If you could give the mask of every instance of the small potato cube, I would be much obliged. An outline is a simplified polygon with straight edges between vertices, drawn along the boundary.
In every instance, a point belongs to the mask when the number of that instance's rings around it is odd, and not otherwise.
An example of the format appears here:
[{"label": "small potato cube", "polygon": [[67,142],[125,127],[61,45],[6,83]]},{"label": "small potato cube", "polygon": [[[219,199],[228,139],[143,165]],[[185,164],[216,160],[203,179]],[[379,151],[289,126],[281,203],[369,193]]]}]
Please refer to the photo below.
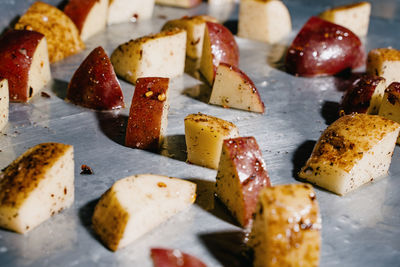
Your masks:
[{"label": "small potato cube", "polygon": [[[384,96],[379,111],[379,115],[394,121],[400,123],[400,83],[396,82],[393,82],[385,91]],[[397,139],[397,144],[400,144],[400,138]]]},{"label": "small potato cube", "polygon": [[155,0],[109,0],[109,6],[108,11],[107,24],[109,25],[127,22],[131,21],[142,20],[148,19],[152,17],[155,3]]},{"label": "small potato cube", "polygon": [[176,178],[147,174],[129,176],[118,181],[108,190],[103,194],[97,204],[92,218],[93,228],[105,245],[113,251],[119,249],[128,245],[177,213],[189,207],[196,200],[196,184]]},{"label": "small potato cube", "polygon": [[252,39],[265,42],[272,44],[278,42],[284,38],[290,33],[292,28],[290,15],[288,9],[282,1],[276,0],[265,0],[261,1],[257,0],[241,0],[240,3],[238,29],[238,36],[240,37]]},{"label": "small potato cube", "polygon": [[368,54],[367,63],[367,74],[375,76],[379,76],[385,78],[387,84],[391,84],[393,82],[400,82],[400,50],[395,49],[391,48],[379,48],[371,50]]},{"label": "small potato cube", "polygon": [[145,77],[160,77],[173,78],[183,74],[185,65],[186,45],[186,31],[178,28],[167,30],[157,34],[147,36],[122,44],[114,50],[111,56],[111,61],[117,74],[125,80],[134,84],[138,78]]},{"label": "small potato cube", "polygon": [[259,192],[265,187],[270,186],[270,181],[262,155],[257,143],[254,137],[238,137],[224,140],[216,180],[216,194],[220,199],[237,219],[240,224],[245,227],[251,224],[253,214],[255,210],[258,199]]},{"label": "small potato cube", "polygon": [[318,203],[314,192],[311,185],[305,184],[292,184],[288,185],[280,185],[263,189],[260,193],[250,238],[249,245],[254,249],[254,267],[267,267],[298,266],[317,267],[319,263],[321,236],[320,232],[321,226],[321,222]]},{"label": "small potato cube", "polygon": [[393,152],[400,129],[400,124],[377,115],[355,114],[343,116],[339,119],[329,126],[323,133],[315,146],[310,158],[300,172],[299,177],[335,193],[339,195],[343,195],[359,187],[364,184],[387,174],[390,165]]},{"label": "small potato cube", "polygon": [[218,169],[223,140],[225,139],[237,137],[239,136],[238,130],[234,124],[230,122],[211,116],[199,113],[200,114],[190,114],[185,119],[185,136],[189,162],[198,165],[214,169]]},{"label": "small potato cube", "polygon": [[74,202],[74,170],[73,147],[69,145],[54,143],[43,143],[29,149],[8,166],[4,170],[1,174],[0,187],[0,227],[8,229],[20,233],[25,233],[31,230],[55,214],[68,207]]},{"label": "small potato cube", "polygon": [[342,26],[350,30],[357,35],[361,37],[366,36],[368,32],[369,24],[371,9],[371,4],[367,2],[361,2],[352,4],[336,7],[325,11],[319,15],[323,19]]}]

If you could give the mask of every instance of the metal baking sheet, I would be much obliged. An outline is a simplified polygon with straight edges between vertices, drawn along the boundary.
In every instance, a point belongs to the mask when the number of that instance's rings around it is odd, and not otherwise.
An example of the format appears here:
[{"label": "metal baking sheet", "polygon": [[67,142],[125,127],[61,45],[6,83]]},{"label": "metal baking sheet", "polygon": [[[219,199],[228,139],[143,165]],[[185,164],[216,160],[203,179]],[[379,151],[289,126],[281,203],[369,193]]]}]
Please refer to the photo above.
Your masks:
[{"label": "metal baking sheet", "polygon": [[[123,145],[124,132],[134,87],[121,80],[127,108],[115,112],[97,112],[64,102],[67,85],[74,71],[93,48],[102,45],[109,54],[122,42],[159,30],[166,20],[188,15],[207,13],[220,17],[234,30],[237,18],[237,6],[210,7],[205,3],[191,10],[157,7],[152,20],[111,26],[88,41],[86,50],[52,66],[53,83],[44,89],[52,98],[35,97],[29,104],[10,104],[10,124],[0,135],[0,168],[5,167],[28,148],[39,143],[52,141],[72,144],[75,149],[75,175],[76,197],[72,207],[47,221],[25,236],[0,229],[0,266],[152,266],[149,254],[150,247],[177,248],[201,258],[208,266],[250,266],[243,254],[244,246],[241,241],[243,233],[234,220],[217,200],[214,204],[213,191],[216,171],[186,163],[183,119],[187,114],[201,112],[235,122],[242,136],[255,136],[261,148],[273,184],[296,183],[295,174],[308,157],[313,146],[320,134],[335,118],[335,110],[342,94],[343,77],[307,78],[294,77],[282,71],[281,57],[290,41],[309,17],[331,5],[331,1],[284,1],[290,9],[294,28],[288,40],[273,46],[237,38],[240,49],[240,67],[254,80],[266,105],[266,113],[262,115],[212,106],[205,104],[210,89],[200,81],[187,74],[172,81],[166,143],[160,154],[128,148]],[[340,197],[320,189],[316,189],[323,220],[321,266],[400,266],[400,150],[396,147],[389,176],[379,181],[371,183],[344,197]],[[114,253],[105,248],[91,231],[90,222],[94,206],[101,194],[120,178],[139,173],[152,173],[173,176],[193,180],[198,184],[198,201],[191,208],[177,215],[130,245]],[[369,36],[363,39],[367,51],[373,48],[390,46],[400,48],[398,1],[374,1]],[[1,0],[0,5],[0,25],[3,30],[14,19],[25,11],[33,1]],[[84,163],[93,168],[95,175],[80,175],[80,167]],[[335,1],[336,6],[349,1]],[[62,1],[46,1],[56,5]]]}]

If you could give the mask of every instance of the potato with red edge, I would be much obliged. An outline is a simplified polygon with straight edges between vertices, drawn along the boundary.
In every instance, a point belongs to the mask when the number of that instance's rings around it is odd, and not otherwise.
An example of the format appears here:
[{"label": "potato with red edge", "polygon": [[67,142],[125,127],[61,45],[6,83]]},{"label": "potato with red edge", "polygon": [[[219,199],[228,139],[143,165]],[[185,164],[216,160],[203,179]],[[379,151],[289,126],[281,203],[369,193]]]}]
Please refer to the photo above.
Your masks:
[{"label": "potato with red edge", "polygon": [[236,67],[239,65],[239,51],[238,46],[231,32],[227,28],[220,24],[211,22],[206,22],[205,32],[202,55],[200,65],[200,71],[206,79],[209,84],[212,85],[216,74],[217,68],[220,63],[226,63]]},{"label": "potato with red edge", "polygon": [[253,213],[254,213],[258,199],[259,192],[264,188],[270,186],[270,179],[267,172],[265,163],[258,145],[254,137],[240,137],[236,138],[223,140],[221,155],[216,180],[216,194],[243,227],[247,227],[251,225]]},{"label": "potato with red edge", "polygon": [[125,145],[130,147],[151,150],[157,150],[160,146],[164,138],[164,133],[167,127],[167,118],[169,106],[168,104],[169,82],[169,78],[150,77],[145,78],[139,78],[136,83],[136,86],[130,110],[128,123],[126,131]]},{"label": "potato with red edge", "polygon": [[386,80],[381,77],[363,75],[363,76],[354,81],[350,88],[346,92],[343,97],[341,105],[341,110],[343,110],[345,114],[358,113],[365,113],[373,115],[377,114],[379,110],[380,105],[382,101],[383,95],[386,88]]},{"label": "potato with red edge", "polygon": [[[396,82],[392,82],[389,86],[385,91],[384,95],[379,111],[379,115],[394,121],[400,123],[400,83]],[[397,144],[400,144],[400,138],[397,139]]]},{"label": "potato with red edge", "polygon": [[204,263],[195,257],[186,253],[181,252],[180,250],[175,249],[153,248],[151,250],[151,256],[154,266],[155,267],[207,267]]},{"label": "potato with red edge", "polygon": [[323,19],[342,26],[347,28],[357,35],[361,37],[367,35],[369,24],[371,9],[371,4],[367,2],[360,2],[358,3],[350,4],[329,9],[320,14],[319,17]]},{"label": "potato with red edge", "polygon": [[210,99],[208,103],[222,106],[260,113],[264,113],[265,109],[264,104],[256,87],[251,79],[246,74],[236,67],[222,62],[218,67]]},{"label": "potato with red edge", "polygon": [[109,25],[126,22],[139,20],[150,19],[152,16],[155,3],[155,0],[110,0],[107,20],[107,24]]},{"label": "potato with red edge", "polygon": [[9,92],[8,83],[7,79],[1,79],[0,82],[0,131],[7,125],[9,117]]},{"label": "potato with red edge", "polygon": [[110,60],[102,47],[97,47],[86,58],[75,72],[68,86],[67,95],[67,99],[73,103],[85,107],[98,110],[109,110],[124,107],[123,94],[119,83]]},{"label": "potato with red edge", "polygon": [[285,61],[286,70],[290,73],[297,76],[310,76],[333,75],[348,69],[353,69],[362,66],[364,62],[365,53],[360,39],[351,31],[341,26],[329,22],[316,17],[311,17],[300,31],[292,43],[288,50]]},{"label": "potato with red edge", "polygon": [[44,35],[36,31],[18,30],[10,30],[3,35],[0,39],[0,77],[8,79],[10,101],[21,102],[26,102],[41,90],[50,81],[51,77],[49,59],[46,39]]},{"label": "potato with red edge", "polygon": [[109,0],[69,0],[68,4],[64,7],[64,13],[74,22],[78,29],[82,40],[84,41],[88,39],[92,36],[104,29],[105,29],[108,9]]},{"label": "potato with red edge", "polygon": [[366,67],[367,74],[374,76],[379,76],[385,78],[387,82],[387,84],[391,84],[393,82],[400,82],[400,50],[392,48],[378,48],[372,50],[368,53],[367,62],[367,69]]},{"label": "potato with red edge", "polygon": [[178,7],[185,8],[191,8],[201,4],[202,0],[156,0],[156,4],[161,5]]},{"label": "potato with red edge", "polygon": [[74,23],[64,12],[53,6],[39,1],[33,3],[24,15],[20,18],[15,26],[15,29],[20,30],[24,29],[37,31],[45,35],[47,41],[50,64],[61,60],[69,56],[77,53],[84,49],[85,46],[80,37],[78,29]]}]

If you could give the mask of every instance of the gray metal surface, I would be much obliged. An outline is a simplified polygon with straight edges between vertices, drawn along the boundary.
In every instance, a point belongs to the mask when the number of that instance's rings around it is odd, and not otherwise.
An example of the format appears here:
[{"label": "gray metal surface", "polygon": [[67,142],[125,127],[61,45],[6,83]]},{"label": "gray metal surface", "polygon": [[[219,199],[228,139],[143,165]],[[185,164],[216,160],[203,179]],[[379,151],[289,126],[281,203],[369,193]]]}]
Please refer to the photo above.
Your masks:
[{"label": "gray metal surface", "polygon": [[[249,266],[242,256],[241,231],[227,211],[217,202],[213,203],[212,190],[216,171],[192,165],[186,163],[183,119],[187,114],[201,112],[235,122],[243,136],[255,136],[261,148],[273,184],[295,183],[294,175],[308,157],[315,141],[334,117],[336,105],[342,94],[338,88],[343,83],[342,78],[335,77],[315,78],[297,78],[282,72],[279,59],[287,45],[307,19],[330,5],[330,1],[286,1],[291,12],[294,28],[291,37],[280,45],[273,46],[238,38],[240,50],[240,67],[254,80],[266,105],[266,113],[261,115],[207,105],[203,102],[208,89],[199,81],[186,74],[173,80],[171,88],[169,122],[164,150],[159,154],[123,147],[124,131],[134,86],[121,81],[127,107],[119,112],[97,112],[69,104],[63,100],[69,80],[80,63],[93,48],[101,44],[109,54],[122,42],[153,32],[157,32],[166,20],[182,16],[207,12],[233,20],[237,15],[237,8],[228,13],[226,6],[223,10],[208,9],[206,4],[191,10],[156,7],[153,20],[112,26],[88,41],[86,51],[51,66],[54,82],[44,90],[51,95],[50,99],[37,96],[28,104],[10,104],[10,123],[0,137],[0,168],[4,167],[29,147],[42,142],[54,141],[72,144],[75,149],[75,175],[76,197],[72,207],[47,221],[25,236],[0,229],[0,266],[151,266],[149,247],[165,247],[181,249],[198,257],[210,266]],[[400,150],[396,147],[389,176],[379,181],[371,183],[344,197],[340,197],[320,189],[316,189],[323,220],[321,266],[400,266]],[[90,227],[91,214],[97,199],[118,179],[137,173],[153,173],[195,180],[198,184],[198,201],[193,207],[179,214],[127,247],[114,253],[106,249],[93,234]],[[399,20],[393,10],[398,10],[399,4],[394,1],[375,1],[369,35],[364,40],[367,51],[373,48],[388,46],[400,48]],[[15,16],[23,13],[32,1],[4,1],[0,2],[0,25],[3,30]],[[93,168],[94,175],[80,175],[80,164],[86,164]],[[46,1],[57,4],[61,1]]]}]

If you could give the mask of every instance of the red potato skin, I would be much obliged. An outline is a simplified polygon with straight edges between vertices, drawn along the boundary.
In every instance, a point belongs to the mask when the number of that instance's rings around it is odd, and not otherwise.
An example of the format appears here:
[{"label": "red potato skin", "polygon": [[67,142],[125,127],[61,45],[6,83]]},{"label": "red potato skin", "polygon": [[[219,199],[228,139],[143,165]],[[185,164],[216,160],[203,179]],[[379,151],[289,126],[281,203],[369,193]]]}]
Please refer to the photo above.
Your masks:
[{"label": "red potato skin", "polygon": [[352,32],[348,29],[321,19],[317,17],[311,17],[299,32],[288,50],[285,61],[286,71],[297,76],[306,76],[310,77],[314,76],[333,75],[347,69],[351,69],[359,67],[363,65],[365,61],[365,53],[360,39]]},{"label": "red potato skin", "polygon": [[394,82],[389,85],[389,86],[385,91],[387,94],[388,92],[388,98],[387,98],[389,102],[390,103],[395,106],[396,102],[400,102],[400,83],[398,82]]},{"label": "red potato skin", "polygon": [[229,156],[236,170],[238,176],[241,182],[245,211],[244,226],[247,227],[252,220],[253,213],[255,212],[259,193],[263,188],[271,186],[270,179],[265,166],[260,149],[254,137],[237,137],[239,138],[228,139],[224,140],[223,145],[225,150],[229,152]]},{"label": "red potato skin", "polygon": [[67,95],[67,99],[73,103],[85,107],[98,110],[110,110],[124,107],[123,94],[119,83],[110,60],[102,47],[97,47],[86,58],[75,72],[68,86]]},{"label": "red potato skin", "polygon": [[353,82],[352,86],[347,90],[343,97],[341,105],[341,110],[343,110],[345,114],[358,113],[366,113],[370,105],[370,102],[376,88],[379,83],[385,79],[381,77],[375,77],[364,75]]},{"label": "red potato skin", "polygon": [[167,249],[159,248],[151,248],[151,256],[153,261],[154,267],[206,267],[206,265],[201,261],[193,256],[189,255],[190,254],[183,253],[178,250]]},{"label": "red potato skin", "polygon": [[77,27],[79,31],[79,33],[81,33],[84,23],[90,11],[97,1],[98,2],[100,1],[98,0],[70,0],[64,9],[64,13],[74,22]]},{"label": "red potato skin", "polygon": [[234,37],[230,31],[226,27],[221,24],[208,21],[206,24],[207,30],[209,37],[211,45],[213,59],[214,75],[215,78],[217,68],[220,63],[226,63],[235,67],[238,67],[239,63],[239,49]]},{"label": "red potato skin", "polygon": [[[132,100],[126,132],[125,145],[129,147],[150,150],[157,150],[159,146],[162,116],[164,101],[159,100],[159,96],[163,94],[167,96],[167,92],[169,84],[169,78],[147,77],[137,79],[135,91]],[[147,95],[145,94],[151,91],[152,95]]]},{"label": "red potato skin", "polygon": [[43,34],[34,31],[22,30],[10,30],[3,35],[0,39],[0,79],[6,78],[8,80],[10,101],[21,102],[27,102],[31,96],[32,92],[28,84],[29,73],[32,62],[33,56],[40,41],[44,38]]},{"label": "red potato skin", "polygon": [[231,69],[240,75],[245,83],[250,86],[251,89],[253,94],[257,94],[258,98],[260,101],[262,105],[262,113],[266,112],[265,111],[265,106],[263,102],[261,101],[261,97],[258,90],[252,80],[242,71],[237,67],[226,63],[220,63],[220,65],[227,67]]}]

